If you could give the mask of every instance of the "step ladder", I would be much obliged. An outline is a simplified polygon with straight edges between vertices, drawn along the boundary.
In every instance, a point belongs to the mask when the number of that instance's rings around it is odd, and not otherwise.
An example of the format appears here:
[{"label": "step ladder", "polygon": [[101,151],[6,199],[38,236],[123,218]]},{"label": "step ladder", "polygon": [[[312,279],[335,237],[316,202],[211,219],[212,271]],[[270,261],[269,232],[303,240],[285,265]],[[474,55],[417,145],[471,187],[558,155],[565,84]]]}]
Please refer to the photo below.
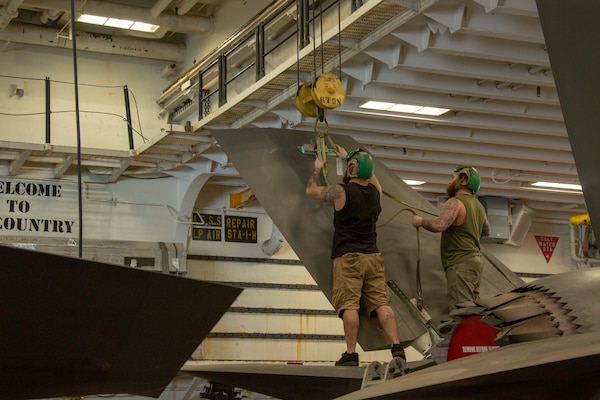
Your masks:
[{"label": "step ladder", "polygon": [[381,363],[378,361],[374,361],[369,364],[364,371],[361,389],[374,385],[385,382],[391,379],[407,374],[409,369],[405,360],[399,357],[397,357],[392,359],[389,363]]}]

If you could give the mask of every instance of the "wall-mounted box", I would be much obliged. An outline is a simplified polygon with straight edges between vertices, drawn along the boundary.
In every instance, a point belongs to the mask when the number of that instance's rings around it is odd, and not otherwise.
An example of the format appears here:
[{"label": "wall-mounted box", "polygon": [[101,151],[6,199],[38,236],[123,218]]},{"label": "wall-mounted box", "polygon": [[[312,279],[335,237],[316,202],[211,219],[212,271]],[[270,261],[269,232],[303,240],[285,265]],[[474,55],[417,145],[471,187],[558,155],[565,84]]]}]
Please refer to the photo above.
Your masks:
[{"label": "wall-mounted box", "polygon": [[510,238],[510,212],[508,199],[503,197],[487,196],[479,197],[479,200],[483,205],[486,210],[487,217],[491,227],[490,236],[485,236],[481,238],[481,243],[503,243]]},{"label": "wall-mounted box", "polygon": [[509,239],[504,244],[515,247],[519,247],[524,239],[532,223],[535,213],[533,209],[522,204],[513,207],[511,214],[511,230]]}]

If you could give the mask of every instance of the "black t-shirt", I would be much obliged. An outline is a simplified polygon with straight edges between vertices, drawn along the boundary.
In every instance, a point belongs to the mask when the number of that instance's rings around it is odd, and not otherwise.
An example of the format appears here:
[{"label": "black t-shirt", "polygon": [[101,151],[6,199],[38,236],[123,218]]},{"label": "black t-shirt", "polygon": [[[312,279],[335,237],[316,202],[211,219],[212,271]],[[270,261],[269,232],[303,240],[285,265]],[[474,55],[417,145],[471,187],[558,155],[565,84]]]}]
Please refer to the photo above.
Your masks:
[{"label": "black t-shirt", "polygon": [[351,252],[355,252],[367,254],[378,253],[376,225],[381,210],[380,199],[380,195],[378,190],[372,183],[365,186],[354,183],[340,184],[346,193],[346,201],[344,207],[339,211],[335,211],[333,221],[335,230],[333,240],[331,257],[336,258]]}]

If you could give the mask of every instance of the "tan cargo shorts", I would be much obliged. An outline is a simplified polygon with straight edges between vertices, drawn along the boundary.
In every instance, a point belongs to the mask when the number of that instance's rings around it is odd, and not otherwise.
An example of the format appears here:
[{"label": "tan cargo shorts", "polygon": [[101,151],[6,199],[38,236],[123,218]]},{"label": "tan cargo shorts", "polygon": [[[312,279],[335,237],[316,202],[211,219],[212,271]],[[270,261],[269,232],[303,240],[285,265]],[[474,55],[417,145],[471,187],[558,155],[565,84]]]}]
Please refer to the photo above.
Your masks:
[{"label": "tan cargo shorts", "polygon": [[340,317],[343,310],[359,310],[361,306],[361,298],[366,311],[370,314],[383,305],[388,305],[390,300],[390,292],[386,282],[383,259],[380,253],[365,254],[361,253],[348,253],[333,260],[333,283],[332,304]]}]

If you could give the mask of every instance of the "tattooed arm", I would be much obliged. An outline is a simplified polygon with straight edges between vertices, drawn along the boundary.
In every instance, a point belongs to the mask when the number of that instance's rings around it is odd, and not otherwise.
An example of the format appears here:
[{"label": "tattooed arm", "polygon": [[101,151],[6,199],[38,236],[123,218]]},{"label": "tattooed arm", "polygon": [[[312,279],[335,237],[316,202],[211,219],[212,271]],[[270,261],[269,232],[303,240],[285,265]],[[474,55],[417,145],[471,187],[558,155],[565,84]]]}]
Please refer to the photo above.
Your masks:
[{"label": "tattooed arm", "polygon": [[414,227],[422,227],[427,230],[433,232],[440,232],[444,231],[456,221],[461,209],[464,205],[457,198],[450,198],[444,205],[439,216],[431,219],[426,220],[421,217],[416,215],[412,217],[412,223]]},{"label": "tattooed arm", "polygon": [[335,209],[338,210],[342,208],[345,203],[345,190],[338,184],[326,186],[321,186],[319,183],[321,171],[326,161],[315,158],[315,167],[311,176],[309,177],[306,189],[306,195],[311,198],[323,202],[329,202],[334,203]]},{"label": "tattooed arm", "polygon": [[306,189],[306,195],[311,198],[318,200],[320,200],[321,195],[320,194],[323,188],[319,183],[320,178],[321,170],[324,164],[324,163],[317,158],[315,161],[315,167],[313,172],[309,178]]}]

